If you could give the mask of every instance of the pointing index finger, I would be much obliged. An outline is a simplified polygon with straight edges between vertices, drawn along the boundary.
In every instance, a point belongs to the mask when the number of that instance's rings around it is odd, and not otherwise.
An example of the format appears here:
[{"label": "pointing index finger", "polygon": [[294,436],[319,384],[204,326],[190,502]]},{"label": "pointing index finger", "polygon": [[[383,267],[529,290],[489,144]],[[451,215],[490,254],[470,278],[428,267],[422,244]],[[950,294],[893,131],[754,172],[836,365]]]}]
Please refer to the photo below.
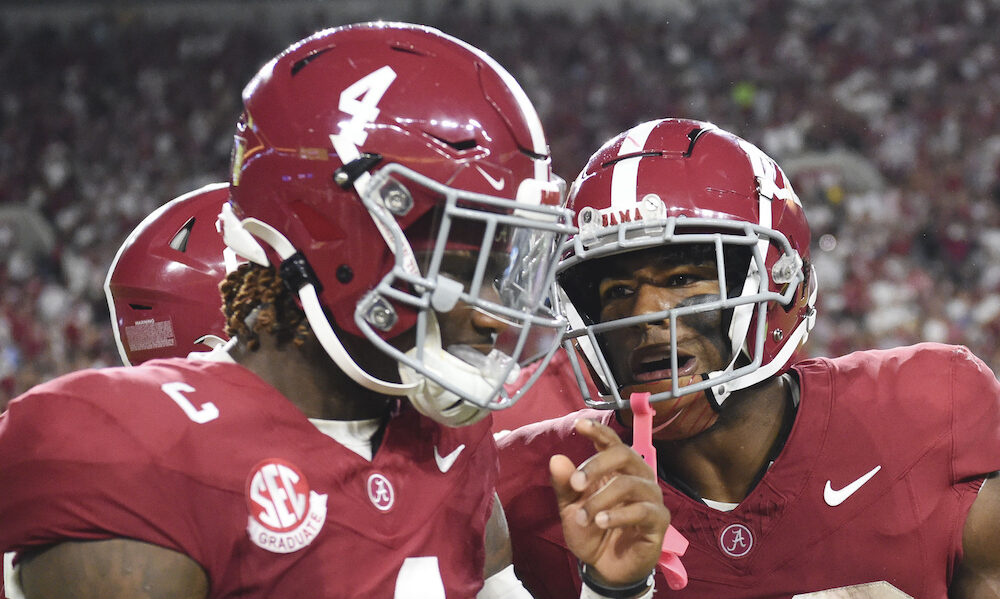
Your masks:
[{"label": "pointing index finger", "polygon": [[597,452],[579,464],[568,480],[569,485],[573,490],[582,493],[590,488],[595,491],[614,477],[620,475],[636,476],[655,480],[655,472],[645,463],[640,455],[623,443],[614,430],[603,424],[590,420],[578,420],[575,425],[578,432],[592,441]]},{"label": "pointing index finger", "polygon": [[606,425],[595,420],[587,419],[580,419],[575,422],[575,430],[580,434],[590,439],[598,451],[603,451],[615,445],[623,443],[615,431]]}]

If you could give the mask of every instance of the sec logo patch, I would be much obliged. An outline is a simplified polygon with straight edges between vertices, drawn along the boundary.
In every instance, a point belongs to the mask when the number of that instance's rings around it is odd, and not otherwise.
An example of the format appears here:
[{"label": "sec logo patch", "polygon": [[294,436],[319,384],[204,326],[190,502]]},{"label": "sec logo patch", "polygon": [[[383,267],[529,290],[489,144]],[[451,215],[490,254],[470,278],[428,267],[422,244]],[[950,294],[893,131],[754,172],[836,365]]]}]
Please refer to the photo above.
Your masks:
[{"label": "sec logo patch", "polygon": [[320,495],[310,488],[308,481],[299,468],[284,460],[273,458],[259,462],[250,472],[246,488],[247,505],[249,513],[247,531],[251,540],[262,549],[277,553],[290,553],[301,549],[310,544],[320,532],[325,521],[327,506],[327,494]]}]

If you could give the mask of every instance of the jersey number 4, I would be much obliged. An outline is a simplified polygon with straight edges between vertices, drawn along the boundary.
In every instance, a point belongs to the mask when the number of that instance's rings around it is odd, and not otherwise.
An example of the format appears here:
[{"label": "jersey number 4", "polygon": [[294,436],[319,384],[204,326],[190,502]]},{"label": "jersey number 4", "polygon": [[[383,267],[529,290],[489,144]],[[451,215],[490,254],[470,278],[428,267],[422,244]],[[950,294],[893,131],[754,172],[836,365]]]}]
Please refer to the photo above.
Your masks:
[{"label": "jersey number 4", "polygon": [[404,560],[397,577],[394,599],[446,599],[445,591],[438,563],[438,557],[409,557]]}]

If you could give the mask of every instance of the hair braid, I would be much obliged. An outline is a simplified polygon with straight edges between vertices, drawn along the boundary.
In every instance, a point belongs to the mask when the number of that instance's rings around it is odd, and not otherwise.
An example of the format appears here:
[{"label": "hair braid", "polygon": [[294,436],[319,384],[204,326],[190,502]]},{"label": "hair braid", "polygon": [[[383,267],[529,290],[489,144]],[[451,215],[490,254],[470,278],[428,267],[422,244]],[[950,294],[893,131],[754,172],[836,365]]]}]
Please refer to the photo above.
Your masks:
[{"label": "hair braid", "polygon": [[[248,262],[240,265],[236,270],[228,274],[220,285],[223,301],[223,309],[226,319],[226,333],[231,337],[236,336],[246,341],[250,350],[256,350],[260,347],[259,336],[264,332],[275,336],[279,346],[291,341],[300,347],[312,333],[304,314],[297,304],[293,295],[288,289],[275,269]],[[257,309],[256,319],[252,329],[246,324],[246,318]]]}]

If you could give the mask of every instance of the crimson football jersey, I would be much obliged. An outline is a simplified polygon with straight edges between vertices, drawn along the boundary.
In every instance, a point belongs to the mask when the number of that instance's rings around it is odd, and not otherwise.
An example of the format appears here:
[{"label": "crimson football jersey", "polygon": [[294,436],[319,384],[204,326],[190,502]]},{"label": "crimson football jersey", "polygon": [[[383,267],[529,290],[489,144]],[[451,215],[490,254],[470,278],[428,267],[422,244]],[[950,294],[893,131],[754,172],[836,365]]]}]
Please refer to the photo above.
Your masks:
[{"label": "crimson football jersey", "polygon": [[[891,350],[859,352],[840,358],[807,360],[794,367],[800,382],[800,403],[792,430],[781,453],[748,497],[730,512],[716,510],[660,481],[673,524],[691,543],[682,559],[690,577],[685,590],[672,592],[658,573],[656,597],[782,597],[866,584],[889,596],[944,598],[960,554],[964,521],[986,474],[1000,469],[1000,385],[988,367],[964,348],[930,343]],[[555,421],[527,426],[500,439],[501,471],[500,494],[510,526],[516,572],[535,597],[570,598],[580,592],[576,559],[565,547],[555,501],[545,466],[550,456],[562,452],[578,463],[595,452],[591,441],[572,432],[574,419],[584,416],[610,423],[628,443],[631,432],[618,424],[612,413],[586,410]]]},{"label": "crimson football jersey", "polygon": [[209,574],[212,598],[345,597],[473,597],[483,584],[484,534],[496,480],[496,451],[487,421],[470,427],[448,429],[406,407],[392,417],[371,463],[320,432],[291,402],[244,367],[232,363],[157,359],[138,367],[82,371],[39,386],[11,403],[0,424],[0,551],[18,551],[67,539],[133,538],[178,551],[193,558]]}]

